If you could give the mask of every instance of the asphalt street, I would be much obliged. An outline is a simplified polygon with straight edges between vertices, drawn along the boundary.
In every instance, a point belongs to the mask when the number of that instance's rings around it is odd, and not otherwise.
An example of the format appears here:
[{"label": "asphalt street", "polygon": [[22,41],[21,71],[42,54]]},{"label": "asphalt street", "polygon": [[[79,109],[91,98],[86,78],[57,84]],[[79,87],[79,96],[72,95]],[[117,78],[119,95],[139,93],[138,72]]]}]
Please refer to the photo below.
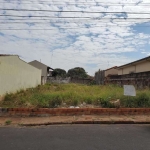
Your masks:
[{"label": "asphalt street", "polygon": [[150,125],[61,125],[59,126],[54,126],[32,127],[26,127],[22,128],[16,127],[0,127],[0,150],[150,150]]}]

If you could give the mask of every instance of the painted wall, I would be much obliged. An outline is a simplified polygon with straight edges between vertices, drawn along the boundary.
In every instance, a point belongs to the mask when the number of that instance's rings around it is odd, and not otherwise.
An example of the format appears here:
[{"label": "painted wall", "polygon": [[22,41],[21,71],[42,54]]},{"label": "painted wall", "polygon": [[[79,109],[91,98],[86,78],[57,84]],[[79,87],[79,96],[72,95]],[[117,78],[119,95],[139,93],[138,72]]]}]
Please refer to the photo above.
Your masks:
[{"label": "painted wall", "polygon": [[136,66],[134,65],[130,66],[129,66],[125,68],[123,68],[123,74],[128,74],[132,72],[136,72]]},{"label": "painted wall", "polygon": [[123,75],[123,69],[118,69],[118,75]]},{"label": "painted wall", "polygon": [[42,70],[41,78],[42,82],[42,85],[46,84],[47,80],[47,75],[48,75],[47,71],[47,67],[44,63],[43,65],[42,63],[35,60],[31,62],[28,63],[31,65],[41,70]]},{"label": "painted wall", "polygon": [[47,66],[35,60],[36,61],[29,62],[29,64],[37,68],[42,70],[42,75],[41,76],[47,77]]},{"label": "painted wall", "polygon": [[118,70],[114,68],[110,69],[105,71],[105,77],[107,77],[109,75],[117,75],[118,74]]},{"label": "painted wall", "polygon": [[125,67],[121,69],[122,68],[118,69],[118,75],[129,74],[130,72],[134,72],[137,73],[150,71],[150,61],[142,61],[144,62],[140,62],[134,65],[126,66]]},{"label": "painted wall", "polygon": [[6,92],[11,93],[11,92],[15,92],[18,90],[34,87],[35,87],[41,84],[41,70],[38,69],[30,65],[22,60],[17,56],[0,56],[0,94],[1,96],[5,94]]},{"label": "painted wall", "polygon": [[150,60],[148,61],[147,61],[140,63],[136,65],[136,72],[143,72],[150,71]]}]

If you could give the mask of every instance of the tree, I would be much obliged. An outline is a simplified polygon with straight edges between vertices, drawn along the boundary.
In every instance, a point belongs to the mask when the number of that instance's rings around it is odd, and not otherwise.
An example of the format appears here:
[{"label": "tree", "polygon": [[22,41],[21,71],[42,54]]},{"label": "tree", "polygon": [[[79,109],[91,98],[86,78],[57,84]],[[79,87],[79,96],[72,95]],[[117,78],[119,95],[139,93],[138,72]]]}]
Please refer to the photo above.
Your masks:
[{"label": "tree", "polygon": [[74,67],[76,68],[73,68],[69,70],[68,71],[67,76],[72,77],[83,78],[87,78],[88,75],[87,74],[83,68],[79,67]]},{"label": "tree", "polygon": [[63,69],[58,68],[54,69],[54,71],[52,72],[52,76],[56,77],[57,76],[62,77],[66,77],[66,73],[67,74],[65,70]]}]

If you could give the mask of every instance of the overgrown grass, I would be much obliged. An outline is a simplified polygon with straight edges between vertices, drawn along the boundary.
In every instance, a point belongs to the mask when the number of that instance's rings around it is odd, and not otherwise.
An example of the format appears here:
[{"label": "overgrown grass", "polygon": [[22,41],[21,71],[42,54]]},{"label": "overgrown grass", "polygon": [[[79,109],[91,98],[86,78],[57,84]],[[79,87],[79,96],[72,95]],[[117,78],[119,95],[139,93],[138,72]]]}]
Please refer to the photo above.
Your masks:
[{"label": "overgrown grass", "polygon": [[35,88],[27,89],[26,91],[22,90],[21,90],[14,94],[6,94],[5,99],[0,103],[0,107],[37,107],[52,108],[59,107],[61,104],[66,103],[66,105],[71,106],[76,106],[84,102],[87,104],[92,104],[101,107],[110,107],[108,108],[115,107],[110,102],[110,100],[113,100],[120,99],[121,103],[121,107],[150,107],[150,90],[146,89],[141,91],[137,91],[137,96],[135,97],[129,97],[123,96],[123,88],[114,85],[104,86],[89,85],[73,84],[47,84],[43,86],[39,86]]}]

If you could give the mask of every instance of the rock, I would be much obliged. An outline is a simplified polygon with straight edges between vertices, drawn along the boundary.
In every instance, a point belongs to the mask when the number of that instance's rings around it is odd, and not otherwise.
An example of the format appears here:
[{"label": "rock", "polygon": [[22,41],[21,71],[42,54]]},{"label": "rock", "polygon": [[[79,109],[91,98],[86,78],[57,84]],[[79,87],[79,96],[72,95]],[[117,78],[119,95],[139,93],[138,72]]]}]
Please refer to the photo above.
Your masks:
[{"label": "rock", "polygon": [[83,104],[80,104],[80,107],[83,107]]},{"label": "rock", "polygon": [[70,106],[69,108],[76,108],[74,106]]},{"label": "rock", "polygon": [[61,104],[64,106],[66,106],[66,103]]},{"label": "rock", "polygon": [[77,108],[81,108],[78,106],[74,107]]},{"label": "rock", "polygon": [[117,108],[121,107],[120,106],[120,99],[116,99],[118,100],[113,100],[109,102]]},{"label": "rock", "polygon": [[84,103],[83,101],[83,105],[86,105],[85,101]]}]

